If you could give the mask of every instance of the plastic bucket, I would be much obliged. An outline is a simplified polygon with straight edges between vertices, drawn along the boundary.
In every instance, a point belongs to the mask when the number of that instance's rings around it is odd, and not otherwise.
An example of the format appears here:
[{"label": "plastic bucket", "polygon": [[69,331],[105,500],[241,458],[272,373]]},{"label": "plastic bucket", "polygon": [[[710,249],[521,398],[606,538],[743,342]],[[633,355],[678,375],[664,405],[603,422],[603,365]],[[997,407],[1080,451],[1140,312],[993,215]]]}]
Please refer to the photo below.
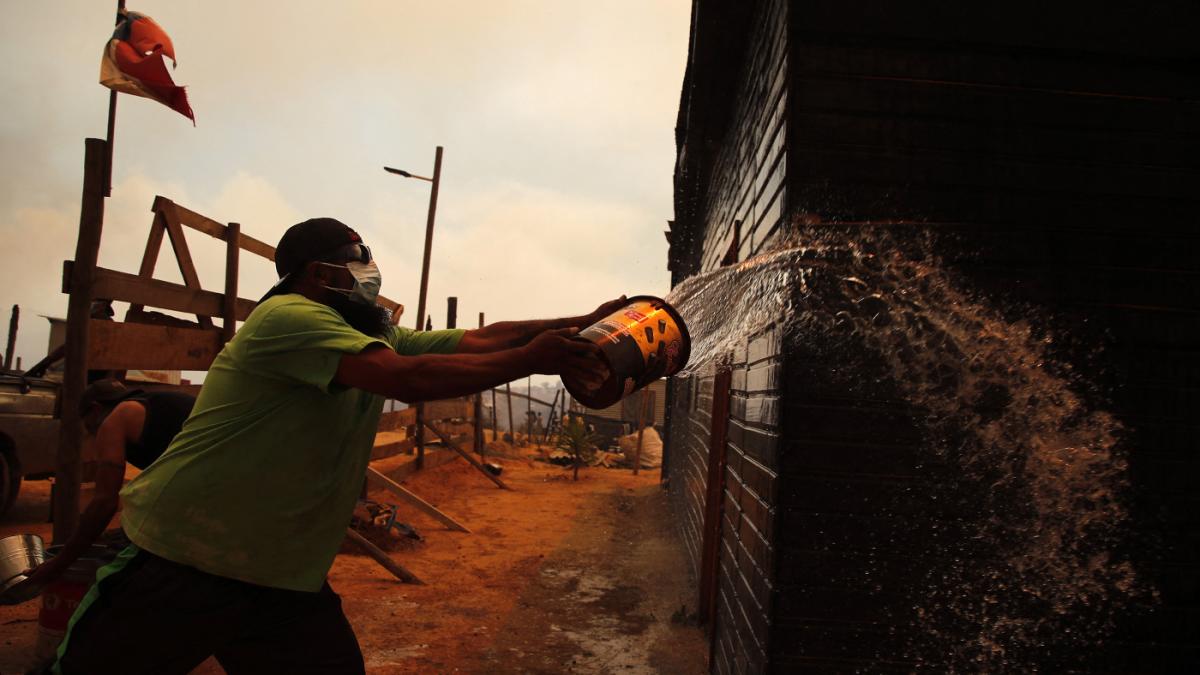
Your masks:
[{"label": "plastic bucket", "polygon": [[600,346],[609,374],[600,387],[590,390],[568,377],[561,378],[565,387],[574,398],[589,408],[597,409],[608,407],[655,380],[675,374],[685,366],[690,355],[690,337],[685,324],[676,310],[660,298],[644,295],[630,298],[624,307],[581,331],[575,338],[590,341]]},{"label": "plastic bucket", "polygon": [[98,569],[110,562],[113,557],[111,550],[103,546],[94,545],[84,556],[72,563],[60,577],[46,587],[42,593],[42,604],[38,616],[38,633],[35,651],[36,657],[42,661],[52,660],[66,633],[69,621],[94,581]]}]

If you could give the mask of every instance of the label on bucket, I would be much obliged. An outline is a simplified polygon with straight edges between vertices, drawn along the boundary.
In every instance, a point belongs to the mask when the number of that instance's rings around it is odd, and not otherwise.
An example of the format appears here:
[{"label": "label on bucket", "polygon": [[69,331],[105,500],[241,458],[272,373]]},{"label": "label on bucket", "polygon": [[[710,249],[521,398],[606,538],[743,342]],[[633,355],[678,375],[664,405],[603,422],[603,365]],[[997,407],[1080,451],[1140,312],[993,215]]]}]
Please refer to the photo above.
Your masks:
[{"label": "label on bucket", "polygon": [[611,372],[609,379],[599,392],[581,391],[568,380],[563,380],[574,397],[590,407],[604,407],[613,403],[654,380],[672,375],[682,369],[686,362],[688,350],[686,329],[679,318],[663,300],[647,296],[631,298],[628,305],[581,331],[578,336],[600,346]]},{"label": "label on bucket", "polygon": [[42,628],[54,631],[65,631],[68,623],[91,584],[61,581],[49,585],[42,595],[42,604],[38,617],[38,624]]}]

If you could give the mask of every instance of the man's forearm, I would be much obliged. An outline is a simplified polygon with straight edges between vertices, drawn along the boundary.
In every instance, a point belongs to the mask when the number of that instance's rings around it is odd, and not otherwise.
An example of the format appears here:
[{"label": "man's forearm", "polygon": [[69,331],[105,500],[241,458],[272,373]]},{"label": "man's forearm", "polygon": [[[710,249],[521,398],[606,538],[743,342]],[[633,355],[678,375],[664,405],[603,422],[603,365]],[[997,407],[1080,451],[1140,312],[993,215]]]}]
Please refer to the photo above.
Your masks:
[{"label": "man's forearm", "polygon": [[409,357],[400,357],[390,350],[378,349],[342,358],[335,379],[338,383],[411,403],[455,397],[478,392],[531,374],[535,368],[534,358],[523,348],[488,353],[431,354]]},{"label": "man's forearm", "polygon": [[90,549],[92,545],[106,529],[117,509],[119,501],[116,495],[110,496],[95,496],[81,515],[76,529],[65,543],[62,549],[51,561],[55,577],[61,573]]},{"label": "man's forearm", "polygon": [[415,357],[410,362],[405,386],[411,393],[408,402],[435,400],[476,393],[531,374],[534,369],[533,361],[520,348],[484,354],[426,355]]},{"label": "man's forearm", "polygon": [[583,328],[589,325],[587,315],[575,317],[543,320],[513,321],[498,322],[474,330],[468,331],[467,335],[480,343],[485,343],[490,350],[500,350],[521,347],[528,343],[535,337],[545,331],[566,328]]}]

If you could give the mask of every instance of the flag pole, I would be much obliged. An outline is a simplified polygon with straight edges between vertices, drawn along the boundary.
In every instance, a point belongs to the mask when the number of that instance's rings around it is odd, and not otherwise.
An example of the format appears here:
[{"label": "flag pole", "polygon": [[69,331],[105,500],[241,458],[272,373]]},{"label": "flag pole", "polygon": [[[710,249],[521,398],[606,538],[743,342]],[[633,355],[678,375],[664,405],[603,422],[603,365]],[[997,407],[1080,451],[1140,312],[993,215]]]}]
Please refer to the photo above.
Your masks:
[{"label": "flag pole", "polygon": [[[104,196],[107,197],[111,196],[114,139],[115,131],[115,119],[117,103],[117,91],[110,90],[107,124]],[[125,0],[117,0],[117,13],[114,25],[121,21],[121,13],[125,8]]]}]

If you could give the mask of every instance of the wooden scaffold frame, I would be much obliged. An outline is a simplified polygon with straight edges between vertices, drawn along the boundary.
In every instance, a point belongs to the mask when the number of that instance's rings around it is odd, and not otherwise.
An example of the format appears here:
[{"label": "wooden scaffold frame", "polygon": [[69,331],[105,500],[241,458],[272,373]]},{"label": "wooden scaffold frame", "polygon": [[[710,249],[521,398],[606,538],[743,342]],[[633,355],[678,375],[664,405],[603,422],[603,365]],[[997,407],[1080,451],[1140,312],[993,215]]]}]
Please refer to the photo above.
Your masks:
[{"label": "wooden scaffold frame", "polygon": [[[207,370],[226,342],[233,338],[238,321],[244,321],[255,307],[256,301],[238,297],[239,262],[242,250],[274,262],[275,248],[242,232],[239,223],[222,224],[157,195],[152,206],[153,220],[141,264],[137,275],[98,267],[97,260],[102,235],[107,176],[108,143],[104,139],[85,139],[85,164],[78,238],[74,260],[64,262],[63,292],[69,295],[63,384],[60,405],[61,417],[53,506],[53,541],[63,543],[77,527],[82,466],[81,455],[84,433],[79,406],[89,370]],[[222,293],[202,289],[183,231],[186,227],[226,243],[224,286]],[[455,530],[470,532],[467,528],[374,469],[368,469],[369,479]],[[183,279],[182,285],[153,278],[164,237],[169,241]],[[88,306],[96,299],[130,303],[125,322],[90,319]],[[424,425],[500,487],[506,487],[427,418]],[[380,559],[382,552],[368,548],[368,553],[404,581],[420,583],[415,577],[392,561]],[[377,302],[392,311],[394,324],[400,318],[404,306],[381,296]],[[147,310],[147,306],[196,316],[195,323]],[[214,326],[213,318],[220,318],[221,326]]]}]

